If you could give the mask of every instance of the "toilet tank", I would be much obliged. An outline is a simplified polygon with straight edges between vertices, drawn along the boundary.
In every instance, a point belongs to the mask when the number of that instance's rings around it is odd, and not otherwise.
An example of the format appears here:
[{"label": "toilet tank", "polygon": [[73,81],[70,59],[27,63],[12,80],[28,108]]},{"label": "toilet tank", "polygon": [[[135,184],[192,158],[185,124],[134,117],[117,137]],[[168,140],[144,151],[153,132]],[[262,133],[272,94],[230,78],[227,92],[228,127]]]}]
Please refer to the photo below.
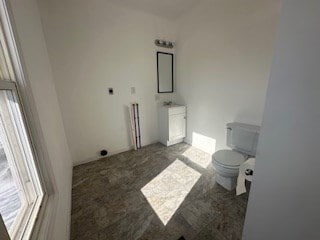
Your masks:
[{"label": "toilet tank", "polygon": [[255,156],[256,154],[256,150],[259,136],[260,128],[259,126],[251,125],[242,123],[234,122],[232,123],[228,123],[227,126],[227,146],[236,151],[246,154],[250,156]]}]

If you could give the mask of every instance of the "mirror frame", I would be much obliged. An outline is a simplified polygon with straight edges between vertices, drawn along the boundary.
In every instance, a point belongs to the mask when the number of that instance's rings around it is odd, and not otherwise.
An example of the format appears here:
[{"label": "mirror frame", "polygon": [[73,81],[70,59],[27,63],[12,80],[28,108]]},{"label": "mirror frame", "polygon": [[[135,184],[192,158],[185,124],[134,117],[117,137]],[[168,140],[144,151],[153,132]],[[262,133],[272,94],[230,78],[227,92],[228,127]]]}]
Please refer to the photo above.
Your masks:
[{"label": "mirror frame", "polygon": [[[157,83],[158,93],[173,93],[174,91],[174,55],[173,53],[161,52],[158,51],[157,54]],[[171,67],[172,81],[172,87],[171,91],[166,91],[160,92],[159,73],[160,75],[159,70],[159,56],[160,54],[164,54],[172,56],[171,57],[172,63]]]}]

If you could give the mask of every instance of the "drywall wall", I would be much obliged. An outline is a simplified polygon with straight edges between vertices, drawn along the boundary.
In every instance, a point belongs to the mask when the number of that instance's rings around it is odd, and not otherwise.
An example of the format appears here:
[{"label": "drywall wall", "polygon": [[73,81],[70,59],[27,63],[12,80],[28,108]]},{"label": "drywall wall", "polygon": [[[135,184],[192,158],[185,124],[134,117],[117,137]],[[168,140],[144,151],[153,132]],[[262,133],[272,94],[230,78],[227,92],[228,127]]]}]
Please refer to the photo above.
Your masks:
[{"label": "drywall wall", "polygon": [[320,50],[319,46],[320,38],[319,24],[320,20],[320,2],[315,0],[283,0],[279,34],[277,40],[270,81],[267,93],[266,104],[258,149],[258,154],[253,183],[250,194],[244,230],[243,239],[250,240],[281,240],[285,239],[296,240],[304,239],[313,240],[320,239],[319,223],[320,219],[320,194],[319,169],[320,171],[319,150],[320,127],[319,129],[320,111],[319,105],[320,99],[319,91],[320,87]]},{"label": "drywall wall", "polygon": [[[39,236],[39,239],[65,240],[69,239],[69,232],[71,209],[71,194],[72,172],[71,156],[68,148],[63,125],[62,118],[52,77],[51,69],[42,28],[40,16],[36,0],[9,0],[12,10],[18,38],[21,48],[25,65],[26,75],[30,84],[35,103],[35,107],[38,114],[40,125],[43,135],[44,144],[47,148],[47,154],[49,158],[52,173],[55,181],[54,186],[54,195],[49,198],[56,202],[51,206],[54,207],[53,222],[50,222],[50,215],[46,215],[42,221],[50,223],[49,228],[48,236]],[[44,234],[46,230],[42,231],[39,231]],[[44,177],[48,180],[48,175]]]},{"label": "drywall wall", "polygon": [[[140,117],[142,140],[143,146],[158,141],[157,104],[155,95],[157,90],[156,59],[156,53],[157,49],[153,43],[156,38],[174,40],[174,24],[157,16],[138,11],[107,1],[94,0],[90,1],[84,0],[46,0],[39,2],[41,9],[47,43],[55,80],[55,84],[61,108],[68,141],[73,160],[75,164],[98,158],[99,150],[106,148],[111,154],[127,150],[132,146],[129,127],[128,105],[133,102],[138,102],[140,106]],[[108,95],[108,87],[114,88],[114,95]],[[131,87],[135,87],[136,94],[131,95]]]},{"label": "drywall wall", "polygon": [[249,0],[231,1],[219,0],[215,1],[203,0],[192,10],[178,21],[177,27],[178,31],[177,38],[176,58],[177,66],[177,89],[178,97],[176,101],[186,105],[188,109],[187,132],[187,142],[196,144],[192,136],[204,136],[200,139],[211,139],[212,145],[210,152],[226,147],[226,123],[236,121],[260,125],[261,123],[267,85],[273,53],[273,45],[276,31],[280,5],[280,0]]}]

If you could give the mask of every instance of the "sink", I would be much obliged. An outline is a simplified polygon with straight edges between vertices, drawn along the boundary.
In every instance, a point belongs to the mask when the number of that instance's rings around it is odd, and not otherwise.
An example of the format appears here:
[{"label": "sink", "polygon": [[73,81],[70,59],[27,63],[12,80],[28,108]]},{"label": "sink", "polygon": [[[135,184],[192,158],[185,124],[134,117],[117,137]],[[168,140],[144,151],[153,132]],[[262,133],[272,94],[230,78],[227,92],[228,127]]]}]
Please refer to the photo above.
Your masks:
[{"label": "sink", "polygon": [[164,102],[163,107],[169,108],[180,107],[183,105],[179,105],[174,103],[166,104]]}]

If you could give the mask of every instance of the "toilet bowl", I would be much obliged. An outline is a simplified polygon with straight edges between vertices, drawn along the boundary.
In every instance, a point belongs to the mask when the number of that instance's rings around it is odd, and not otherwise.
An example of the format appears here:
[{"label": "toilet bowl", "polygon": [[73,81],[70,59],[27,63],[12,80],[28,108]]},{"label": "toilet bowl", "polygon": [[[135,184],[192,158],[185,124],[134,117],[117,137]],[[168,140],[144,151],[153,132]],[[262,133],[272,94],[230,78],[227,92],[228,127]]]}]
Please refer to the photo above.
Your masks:
[{"label": "toilet bowl", "polygon": [[244,154],[242,154],[233,150],[221,150],[216,152],[213,156],[213,165],[216,172],[216,182],[225,188],[230,191],[234,189],[235,189],[236,185],[237,179],[239,172],[240,165],[245,162],[248,157]]},{"label": "toilet bowl", "polygon": [[226,189],[230,191],[235,189],[237,184],[237,179],[239,172],[240,165],[246,161],[250,157],[255,156],[256,152],[256,148],[258,140],[260,127],[258,126],[240,123],[227,123],[227,144],[232,150],[219,150],[213,154],[212,159],[213,166],[215,170],[216,176],[216,182],[222,186]]}]

